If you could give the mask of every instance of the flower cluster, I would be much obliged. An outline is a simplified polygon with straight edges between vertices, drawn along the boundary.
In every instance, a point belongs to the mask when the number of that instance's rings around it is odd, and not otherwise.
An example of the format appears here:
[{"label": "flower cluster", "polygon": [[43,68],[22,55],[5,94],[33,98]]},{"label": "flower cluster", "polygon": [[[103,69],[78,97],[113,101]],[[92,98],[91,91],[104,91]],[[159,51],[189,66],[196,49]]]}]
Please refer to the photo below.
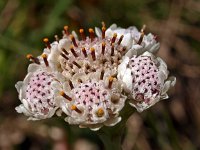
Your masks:
[{"label": "flower cluster", "polygon": [[18,113],[24,113],[31,120],[38,120],[52,117],[56,112],[57,116],[65,115],[65,121],[71,124],[79,125],[81,127],[88,127],[93,130],[97,130],[104,125],[109,126],[113,126],[122,120],[120,113],[123,109],[125,105],[129,104],[134,107],[140,112],[150,107],[162,99],[168,98],[167,91],[174,85],[176,81],[175,77],[168,77],[169,72],[165,63],[161,58],[154,56],[158,50],[160,45],[153,34],[144,35],[145,25],[139,32],[135,26],[126,29],[118,27],[114,24],[107,29],[104,23],[102,23],[102,29],[96,28],[95,29],[90,28],[88,37],[83,29],[79,30],[80,37],[73,31],[69,32],[68,26],[64,26],[63,36],[60,40],[56,34],[54,43],[50,43],[48,39],[44,37],[44,42],[46,46],[41,56],[35,57],[30,54],[26,55],[28,59],[33,62],[28,68],[28,73],[24,80],[17,83],[16,86],[22,104],[15,108]]}]

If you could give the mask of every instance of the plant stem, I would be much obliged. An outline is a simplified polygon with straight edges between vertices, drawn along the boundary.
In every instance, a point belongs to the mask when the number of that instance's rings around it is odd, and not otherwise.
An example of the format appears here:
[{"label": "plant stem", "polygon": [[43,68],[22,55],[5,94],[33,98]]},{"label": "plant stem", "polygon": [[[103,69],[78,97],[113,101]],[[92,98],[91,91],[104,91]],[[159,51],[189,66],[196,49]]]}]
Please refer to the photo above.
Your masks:
[{"label": "plant stem", "polygon": [[98,133],[98,134],[104,145],[104,150],[122,150],[121,146],[122,138],[122,132],[123,134],[122,130],[120,131],[121,130],[116,130],[114,133],[113,130],[109,130],[108,128],[105,128],[103,129],[99,132]]},{"label": "plant stem", "polygon": [[121,122],[116,125],[112,127],[104,127],[97,132],[97,133],[99,137],[102,141],[104,145],[104,150],[122,150],[123,135],[126,127],[126,123],[128,119],[134,111],[134,110],[130,105],[126,105],[121,114],[120,115],[122,118]]}]

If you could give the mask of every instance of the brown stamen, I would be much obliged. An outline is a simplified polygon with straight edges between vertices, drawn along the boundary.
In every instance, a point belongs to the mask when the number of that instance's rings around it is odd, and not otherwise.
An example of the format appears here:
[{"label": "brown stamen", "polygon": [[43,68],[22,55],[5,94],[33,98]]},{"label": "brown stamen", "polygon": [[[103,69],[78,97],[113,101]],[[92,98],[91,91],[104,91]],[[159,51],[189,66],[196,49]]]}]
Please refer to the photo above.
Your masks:
[{"label": "brown stamen", "polygon": [[109,77],[109,81],[108,88],[110,88],[111,89],[114,78],[111,76]]},{"label": "brown stamen", "polygon": [[60,55],[67,60],[69,60],[69,59],[65,54],[61,53]]},{"label": "brown stamen", "polygon": [[67,36],[69,35],[69,27],[68,26],[64,26],[64,31]]},{"label": "brown stamen", "polygon": [[75,61],[71,62],[79,68],[81,68],[81,66]]},{"label": "brown stamen", "polygon": [[73,46],[71,44],[70,49],[71,51],[74,56],[74,57],[78,57],[78,56],[75,51]]},{"label": "brown stamen", "polygon": [[28,54],[27,54],[26,58],[33,62],[37,64],[40,64],[39,59],[34,57],[32,56],[34,55]]},{"label": "brown stamen", "polygon": [[47,48],[51,49],[51,46],[48,38],[44,38],[43,41],[45,44]]},{"label": "brown stamen", "polygon": [[42,57],[47,68],[49,65],[47,58],[47,55],[46,54],[42,54]]},{"label": "brown stamen", "polygon": [[94,34],[94,30],[91,28],[89,28],[90,37],[91,41],[93,41],[95,36]]},{"label": "brown stamen", "polygon": [[80,79],[77,80],[79,81],[77,82],[82,83],[82,80]]},{"label": "brown stamen", "polygon": [[73,68],[73,64],[68,64],[68,65],[72,70]]},{"label": "brown stamen", "polygon": [[117,35],[115,32],[111,41],[111,46],[113,42],[114,44],[115,42]]},{"label": "brown stamen", "polygon": [[82,40],[86,40],[86,35],[85,37],[84,29],[81,29],[79,30]]},{"label": "brown stamen", "polygon": [[81,112],[82,114],[81,110],[80,110],[74,105],[72,105],[71,108],[71,110],[75,110],[76,112],[80,114]]},{"label": "brown stamen", "polygon": [[69,82],[69,87],[70,85],[71,91],[74,87],[72,82],[71,81],[71,80],[67,81]]},{"label": "brown stamen", "polygon": [[96,72],[96,69],[94,68],[91,69],[92,72]]},{"label": "brown stamen", "polygon": [[138,44],[140,45],[142,43],[144,35],[144,32],[142,32],[139,39],[137,43]]},{"label": "brown stamen", "polygon": [[54,37],[57,42],[59,43],[59,39],[58,35],[55,35]]},{"label": "brown stamen", "polygon": [[103,56],[105,52],[105,47],[106,43],[104,42],[102,42],[102,52]]},{"label": "brown stamen", "polygon": [[66,49],[62,48],[62,50],[66,55],[70,55],[69,54]]},{"label": "brown stamen", "polygon": [[120,45],[124,37],[124,35],[121,35],[119,41],[118,40],[118,45]]},{"label": "brown stamen", "polygon": [[75,38],[73,35],[70,35],[70,39],[71,39],[74,46],[77,47],[79,46],[77,44]]},{"label": "brown stamen", "polygon": [[72,101],[72,98],[65,94],[64,91],[60,91],[60,95],[67,99],[67,100]]},{"label": "brown stamen", "polygon": [[101,71],[100,80],[103,80],[104,74],[105,73],[104,70]]},{"label": "brown stamen", "polygon": [[90,65],[88,64],[86,64],[86,68],[87,70],[90,69]]},{"label": "brown stamen", "polygon": [[114,44],[112,42],[111,49],[111,56],[115,55],[114,54]]},{"label": "brown stamen", "polygon": [[145,31],[146,27],[146,25],[144,24],[140,32],[141,32],[141,33]]},{"label": "brown stamen", "polygon": [[125,46],[122,48],[122,52],[125,52],[126,51],[126,47]]},{"label": "brown stamen", "polygon": [[95,49],[93,47],[89,50],[91,50],[91,55],[94,62],[96,59],[95,53]]},{"label": "brown stamen", "polygon": [[87,57],[87,53],[85,48],[82,48],[82,51],[85,57]]},{"label": "brown stamen", "polygon": [[105,35],[106,27],[104,25],[102,28],[102,39],[105,39]]}]

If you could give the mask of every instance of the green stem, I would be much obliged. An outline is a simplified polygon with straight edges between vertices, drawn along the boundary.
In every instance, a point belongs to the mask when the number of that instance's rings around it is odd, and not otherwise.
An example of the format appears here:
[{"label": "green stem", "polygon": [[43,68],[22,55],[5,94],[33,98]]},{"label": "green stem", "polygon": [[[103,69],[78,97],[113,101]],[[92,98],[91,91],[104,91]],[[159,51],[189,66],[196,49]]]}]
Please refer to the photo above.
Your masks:
[{"label": "green stem", "polygon": [[104,145],[104,150],[122,150],[122,143],[123,139],[122,138],[125,130],[126,124],[126,123],[128,119],[134,111],[134,110],[130,105],[126,104],[125,108],[123,110],[120,115],[122,117],[122,121],[113,127],[104,127],[97,132],[97,133],[99,137],[102,141]]},{"label": "green stem", "polygon": [[116,131],[112,130],[114,129],[111,130],[107,128],[106,128],[102,129],[102,130],[98,132],[99,137],[102,141],[104,145],[104,150],[122,150],[121,144],[122,140],[122,136],[123,130],[121,129],[116,129]]}]

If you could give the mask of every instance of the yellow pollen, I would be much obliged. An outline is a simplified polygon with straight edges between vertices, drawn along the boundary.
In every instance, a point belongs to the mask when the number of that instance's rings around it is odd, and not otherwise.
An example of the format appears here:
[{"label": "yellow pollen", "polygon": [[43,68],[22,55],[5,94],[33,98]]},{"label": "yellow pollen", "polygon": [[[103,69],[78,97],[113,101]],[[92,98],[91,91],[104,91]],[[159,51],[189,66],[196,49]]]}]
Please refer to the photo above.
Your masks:
[{"label": "yellow pollen", "polygon": [[67,31],[68,30],[68,26],[64,26],[64,30]]},{"label": "yellow pollen", "polygon": [[70,36],[71,40],[75,38],[74,37],[72,34]]},{"label": "yellow pollen", "polygon": [[80,29],[79,32],[82,33],[84,32],[84,29]]},{"label": "yellow pollen", "polygon": [[117,33],[113,33],[115,34],[112,36],[116,38],[117,37]]},{"label": "yellow pollen", "polygon": [[51,46],[48,38],[44,38],[43,41],[47,47],[47,48],[51,49]]},{"label": "yellow pollen", "polygon": [[106,28],[104,25],[102,28],[102,39],[106,38],[105,37],[105,34]]},{"label": "yellow pollen", "polygon": [[40,62],[38,58],[36,57],[37,58],[33,57],[33,55],[32,54],[28,54],[27,53],[26,58],[33,62],[37,64],[40,64]]},{"label": "yellow pollen", "polygon": [[109,78],[109,82],[112,82],[114,79],[111,75]]},{"label": "yellow pollen", "polygon": [[85,48],[83,46],[82,51],[85,57],[87,57],[87,53]]},{"label": "yellow pollen", "polygon": [[72,101],[72,98],[65,94],[64,91],[60,91],[59,94],[65,98],[70,101]]},{"label": "yellow pollen", "polygon": [[102,117],[104,114],[104,110],[101,108],[99,108],[96,113],[98,117]]},{"label": "yellow pollen", "polygon": [[47,55],[46,54],[42,54],[42,58],[47,58]]},{"label": "yellow pollen", "polygon": [[72,110],[76,110],[78,108],[74,105],[72,105],[71,108]]},{"label": "yellow pollen", "polygon": [[72,45],[70,45],[70,49],[73,49],[75,47]]},{"label": "yellow pollen", "polygon": [[111,40],[111,46],[113,42],[114,44],[117,36],[117,33],[115,33],[114,32],[113,37]]},{"label": "yellow pollen", "polygon": [[93,47],[90,49],[92,53],[93,51],[94,53],[95,49]]},{"label": "yellow pollen", "polygon": [[61,96],[65,95],[64,91],[60,91],[59,93]]},{"label": "yellow pollen", "polygon": [[48,44],[49,40],[48,38],[44,38],[43,40],[46,44],[47,42]]},{"label": "yellow pollen", "polygon": [[75,47],[79,47],[78,46],[75,39],[73,35],[71,33],[70,38],[72,41]]},{"label": "yellow pollen", "polygon": [[79,30],[82,40],[86,40],[86,37],[84,33],[84,29],[79,29]]},{"label": "yellow pollen", "polygon": [[64,32],[68,37],[69,33],[69,31],[68,33],[69,27],[68,26],[64,26]]},{"label": "yellow pollen", "polygon": [[111,76],[109,78],[108,88],[111,89],[114,78]]},{"label": "yellow pollen", "polygon": [[89,33],[94,33],[94,30],[91,28],[89,28]]},{"label": "yellow pollen", "polygon": [[81,113],[82,113],[80,109],[79,109],[74,105],[72,105],[71,108],[71,110],[73,110],[80,114]]},{"label": "yellow pollen", "polygon": [[89,30],[91,42],[93,41],[95,37],[94,32],[95,31],[91,28],[89,28]]},{"label": "yellow pollen", "polygon": [[26,57],[28,59],[32,59],[33,57],[33,55],[31,54],[27,54]]},{"label": "yellow pollen", "polygon": [[102,30],[103,31],[105,32],[106,29],[103,25]]}]

